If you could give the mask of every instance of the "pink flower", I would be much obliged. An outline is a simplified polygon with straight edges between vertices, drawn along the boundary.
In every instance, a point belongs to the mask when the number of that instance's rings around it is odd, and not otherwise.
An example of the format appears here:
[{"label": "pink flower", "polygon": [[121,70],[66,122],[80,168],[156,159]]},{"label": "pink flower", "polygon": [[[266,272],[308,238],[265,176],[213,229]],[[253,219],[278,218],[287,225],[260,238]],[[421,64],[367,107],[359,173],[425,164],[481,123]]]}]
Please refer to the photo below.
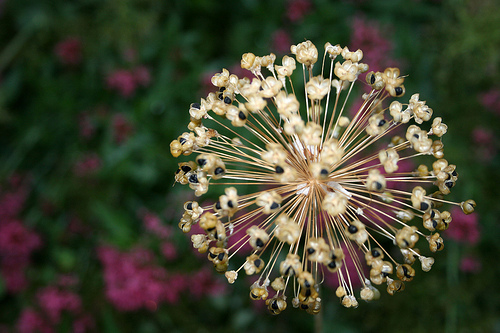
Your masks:
[{"label": "pink flower", "polygon": [[81,159],[77,161],[74,167],[74,172],[76,176],[82,177],[87,176],[91,174],[96,172],[101,166],[101,160],[97,154],[93,153],[89,153],[85,155],[81,158]]},{"label": "pink flower", "polygon": [[4,281],[6,288],[9,293],[14,294],[18,293],[24,290],[29,286],[28,281],[25,274],[25,270],[29,263],[29,259],[21,257],[14,260],[2,260],[1,271],[2,277]]},{"label": "pink flower", "polygon": [[288,5],[286,9],[286,16],[291,22],[295,22],[299,21],[310,11],[312,6],[311,1],[307,0],[289,0]]},{"label": "pink flower", "polygon": [[106,77],[106,82],[108,89],[114,90],[121,94],[125,98],[131,97],[134,95],[137,88],[139,86],[145,87],[149,85],[151,80],[151,76],[149,70],[144,66],[139,66],[131,70],[120,69],[112,72]]},{"label": "pink flower", "polygon": [[224,294],[227,290],[227,283],[221,279],[217,279],[212,273],[211,269],[205,267],[194,273],[190,275],[189,284],[189,290],[190,294],[194,297],[199,298],[206,295],[219,295]]},{"label": "pink flower", "polygon": [[480,261],[475,257],[471,256],[466,256],[461,259],[460,264],[460,270],[465,273],[477,273],[481,270],[482,266]]},{"label": "pink flower", "polygon": [[74,37],[69,37],[59,43],[55,47],[55,53],[61,63],[65,65],[77,65],[81,62],[82,56],[82,47],[81,42],[78,38]]},{"label": "pink flower", "polygon": [[494,134],[490,130],[480,127],[476,127],[472,133],[472,137],[473,141],[476,146],[475,149],[475,153],[478,157],[484,161],[490,161],[496,155],[495,138]]},{"label": "pink flower", "polygon": [[355,17],[350,28],[352,32],[350,46],[349,46],[352,52],[358,49],[363,49],[363,61],[366,61],[370,63],[370,71],[382,71],[388,67],[400,67],[400,64],[391,57],[394,47],[392,41],[385,37],[377,21],[370,21],[360,17]]},{"label": "pink flower", "polygon": [[141,218],[146,230],[147,230],[161,238],[165,239],[170,237],[172,233],[171,227],[163,224],[161,219],[157,215],[146,210],[144,210],[139,213],[140,218]]},{"label": "pink flower", "polygon": [[141,248],[137,248],[128,252],[122,253],[110,247],[102,247],[98,249],[98,254],[104,269],[105,293],[108,300],[120,311],[134,311],[142,308],[146,308],[150,309],[163,301],[168,301],[171,292],[180,292],[180,290],[174,290],[169,283],[167,273],[163,267],[157,266],[153,263],[154,255],[148,250]]},{"label": "pink flower", "polygon": [[464,214],[459,207],[453,207],[450,212],[453,218],[447,230],[444,234],[447,238],[452,239],[458,242],[466,243],[472,245],[476,244],[480,238],[480,234],[478,220],[478,214],[474,213],[469,215]]},{"label": "pink flower", "polygon": [[119,113],[114,115],[113,114],[112,122],[114,141],[119,144],[124,143],[133,132],[134,128],[133,124],[126,118],[124,114]]},{"label": "pink flower", "polygon": [[0,225],[0,257],[29,257],[30,254],[41,246],[41,240],[38,234],[25,227],[21,221],[17,220],[12,220]]},{"label": "pink flower", "polygon": [[30,308],[25,308],[22,312],[17,322],[16,328],[19,333],[51,333],[55,331],[48,322],[44,319],[42,315]]},{"label": "pink flower", "polygon": [[87,112],[81,112],[78,117],[79,133],[80,137],[81,137],[86,140],[91,139],[95,133],[96,128],[94,124],[93,124],[89,115]]},{"label": "pink flower", "polygon": [[174,260],[178,257],[177,252],[176,246],[172,243],[167,241],[161,244],[161,252],[164,257],[169,261]]},{"label": "pink flower", "polygon": [[135,68],[132,71],[134,78],[135,81],[139,86],[146,87],[150,84],[151,80],[151,78],[150,71],[144,66],[139,66]]},{"label": "pink flower", "polygon": [[106,83],[108,88],[116,91],[124,97],[130,97],[134,95],[137,85],[135,78],[132,72],[127,70],[121,69],[113,72],[108,75],[106,79]]},{"label": "pink flower", "polygon": [[274,49],[276,53],[285,54],[290,52],[290,45],[292,44],[290,35],[287,31],[283,29],[280,29],[275,31],[272,35],[272,49]]},{"label": "pink flower", "polygon": [[37,293],[38,304],[53,324],[57,325],[60,321],[63,312],[70,313],[74,315],[81,313],[82,309],[81,299],[78,295],[70,291],[51,286],[40,289]]},{"label": "pink flower", "polygon": [[496,88],[492,88],[492,89],[479,95],[479,99],[481,103],[484,107],[490,111],[500,115],[500,89]]}]

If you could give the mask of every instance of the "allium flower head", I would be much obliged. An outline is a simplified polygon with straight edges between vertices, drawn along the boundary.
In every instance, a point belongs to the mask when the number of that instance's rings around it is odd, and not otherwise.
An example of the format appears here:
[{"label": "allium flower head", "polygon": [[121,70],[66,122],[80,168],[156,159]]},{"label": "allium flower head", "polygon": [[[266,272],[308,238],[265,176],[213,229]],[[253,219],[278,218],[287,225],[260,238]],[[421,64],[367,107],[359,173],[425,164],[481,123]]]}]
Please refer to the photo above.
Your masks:
[{"label": "allium flower head", "polygon": [[[248,294],[254,300],[264,300],[272,314],[279,314],[289,303],[316,315],[321,307],[320,286],[326,275],[333,274],[339,281],[336,295],[345,307],[357,307],[359,298],[368,301],[379,297],[378,285],[390,294],[403,290],[406,282],[411,281],[419,270],[429,271],[435,260],[426,254],[444,249],[441,234],[451,222],[451,214],[440,207],[445,203],[460,206],[465,213],[472,213],[476,204],[471,199],[458,204],[443,200],[459,178],[455,166],[444,159],[442,136],[448,130],[441,117],[432,118],[433,110],[416,94],[405,100],[404,77],[397,68],[388,68],[381,72],[369,72],[364,83],[358,81],[360,74],[368,71],[368,65],[362,63],[363,52],[327,43],[322,56],[312,42],[308,41],[290,47],[295,57],[284,56],[279,65],[274,54],[259,57],[249,52],[242,56],[241,66],[256,75],[253,79],[239,78],[225,69],[211,78],[216,91],[190,106],[188,129],[169,145],[174,157],[195,155],[188,161],[180,163],[174,180],[190,187],[199,198],[210,190],[220,196],[214,205],[202,206],[196,201],[186,201],[179,227],[186,233],[197,223],[204,232],[190,236],[194,247],[213,263],[216,271],[225,275],[231,284],[242,274],[256,276]],[[355,84],[367,84],[373,89],[363,97],[362,105],[351,120],[345,115]],[[431,159],[430,168],[423,164],[411,171],[399,170],[398,163],[422,156]],[[361,282],[361,290],[353,290],[354,277]],[[303,78],[304,84],[293,84],[292,76]],[[249,243],[251,251],[238,256]],[[237,242],[229,241],[237,232],[240,236]],[[354,265],[345,265],[346,258],[352,259]]]}]

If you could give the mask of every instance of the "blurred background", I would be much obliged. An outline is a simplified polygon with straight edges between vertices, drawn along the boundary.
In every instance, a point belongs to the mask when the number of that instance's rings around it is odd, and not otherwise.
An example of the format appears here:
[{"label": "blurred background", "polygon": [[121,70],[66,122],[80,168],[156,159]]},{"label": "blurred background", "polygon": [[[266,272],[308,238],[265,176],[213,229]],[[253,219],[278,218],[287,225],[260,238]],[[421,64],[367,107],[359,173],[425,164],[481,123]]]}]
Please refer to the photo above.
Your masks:
[{"label": "blurred background", "polygon": [[[499,206],[500,74],[500,6],[497,0],[295,0],[273,1],[245,0],[79,0],[0,0],[0,333],[9,332],[367,332],[500,332]],[[408,97],[416,91],[450,127],[444,139],[446,158],[458,167],[459,181],[448,198],[455,201],[472,198],[478,203],[476,213],[466,216],[458,212],[445,235],[445,250],[436,255],[436,263],[430,273],[419,274],[403,293],[391,296],[383,292],[380,300],[369,303],[361,302],[357,309],[344,309],[328,286],[323,289],[324,312],[318,319],[291,307],[278,317],[270,316],[262,304],[248,300],[249,282],[243,279],[230,286],[205,257],[192,250],[189,238],[177,228],[184,201],[191,199],[191,190],[173,183],[178,161],[171,157],[168,144],[185,130],[190,103],[197,102],[210,90],[210,77],[224,67],[238,74],[241,55],[249,51],[261,56],[273,51],[280,58],[289,52],[290,45],[309,39],[314,42],[321,52],[326,41],[364,50],[364,59],[375,71],[397,65],[408,77],[405,82]]]}]

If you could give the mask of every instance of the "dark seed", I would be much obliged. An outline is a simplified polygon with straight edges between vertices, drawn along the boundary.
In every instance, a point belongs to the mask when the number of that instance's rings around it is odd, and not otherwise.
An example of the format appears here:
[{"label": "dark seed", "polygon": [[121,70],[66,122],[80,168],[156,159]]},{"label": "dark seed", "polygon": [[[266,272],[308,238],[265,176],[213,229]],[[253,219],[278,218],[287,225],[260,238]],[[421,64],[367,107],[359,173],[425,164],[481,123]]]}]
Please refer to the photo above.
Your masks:
[{"label": "dark seed", "polygon": [[254,264],[256,267],[260,267],[261,265],[261,260],[260,259],[256,259],[254,262]]},{"label": "dark seed", "polygon": [[264,246],[264,243],[260,238],[256,240],[256,245],[259,249],[260,248]]},{"label": "dark seed", "polygon": [[380,191],[382,188],[383,187],[381,183],[379,182],[375,182],[376,188],[376,189]]},{"label": "dark seed", "polygon": [[242,111],[240,111],[238,115],[238,116],[241,120],[245,120],[247,118],[244,112]]},{"label": "dark seed", "polygon": [[374,249],[370,252],[372,253],[372,257],[373,257],[375,258],[380,256],[381,255],[379,251],[376,249]]},{"label": "dark seed", "polygon": [[281,174],[285,171],[284,170],[281,166],[277,166],[276,165],[275,170],[277,174]]},{"label": "dark seed", "polygon": [[228,207],[233,208],[234,206],[232,201],[230,201],[232,200],[228,201]]},{"label": "dark seed", "polygon": [[181,144],[182,146],[187,140],[184,138],[180,138],[179,141]]},{"label": "dark seed", "polygon": [[436,245],[437,245],[437,249],[440,249],[442,246],[443,245],[439,242],[437,242]]},{"label": "dark seed", "polygon": [[190,202],[186,205],[186,209],[188,210],[192,210],[192,202]]},{"label": "dark seed", "polygon": [[200,105],[199,103],[192,103],[191,106],[191,108],[197,109],[199,110],[201,106]]},{"label": "dark seed", "polygon": [[375,76],[376,75],[372,74],[370,80],[370,84],[372,84],[372,86],[375,82],[376,81]]},{"label": "dark seed", "polygon": [[271,305],[272,309],[277,310],[279,309],[279,307],[276,300],[275,299]]},{"label": "dark seed", "polygon": [[321,175],[324,176],[328,175],[328,170],[324,169],[323,168],[320,172]]},{"label": "dark seed", "polygon": [[433,211],[435,210],[431,211],[430,216],[432,218],[436,217],[435,216],[435,211]]},{"label": "dark seed", "polygon": [[199,165],[203,167],[206,163],[207,162],[206,159],[198,159],[197,161]]},{"label": "dark seed", "polygon": [[225,253],[221,253],[218,255],[218,259],[221,261],[223,261],[225,256]]},{"label": "dark seed", "polygon": [[273,202],[271,206],[270,207],[271,210],[275,210],[275,209],[279,208],[279,204],[274,202]]},{"label": "dark seed", "polygon": [[437,226],[437,221],[436,220],[432,220],[432,224],[433,228],[436,228]]},{"label": "dark seed", "polygon": [[225,97],[224,99],[224,103],[227,104],[231,104],[232,102],[232,101],[229,97]]},{"label": "dark seed", "polygon": [[358,228],[357,227],[353,225],[349,225],[348,229],[349,233],[354,234],[358,231]]},{"label": "dark seed", "polygon": [[215,207],[218,211],[219,209],[220,211],[221,207],[220,201],[217,201],[215,205]]},{"label": "dark seed", "polygon": [[306,298],[307,297],[311,296],[312,293],[310,289],[307,289],[305,293]]},{"label": "dark seed", "polygon": [[194,173],[190,175],[188,179],[189,182],[192,183],[197,183],[199,182],[197,176],[197,174],[194,174]]},{"label": "dark seed", "polygon": [[450,181],[446,181],[448,182],[445,182],[445,184],[448,188],[452,188],[454,186],[454,182]]},{"label": "dark seed", "polygon": [[304,304],[301,304],[301,309],[306,310],[309,308],[308,305]]},{"label": "dark seed", "polygon": [[395,90],[396,96],[398,96],[402,94],[403,93],[403,89],[400,87],[396,87]]},{"label": "dark seed", "polygon": [[383,119],[379,121],[378,125],[379,127],[383,126],[386,122],[386,121],[387,120]]},{"label": "dark seed", "polygon": [[218,256],[216,255],[211,252],[209,252],[209,256],[213,259],[214,259]]},{"label": "dark seed", "polygon": [[219,175],[224,173],[224,169],[222,167],[218,167],[214,170],[214,174],[217,175]]},{"label": "dark seed", "polygon": [[226,89],[226,87],[220,87],[219,90],[219,92],[224,92]]},{"label": "dark seed", "polygon": [[429,204],[425,202],[421,202],[420,209],[425,211],[426,210],[429,208]]},{"label": "dark seed", "polygon": [[178,174],[181,170],[182,169],[177,169],[175,173],[176,174]]},{"label": "dark seed", "polygon": [[313,254],[315,251],[315,249],[313,248],[308,248],[307,250],[308,254]]},{"label": "dark seed", "polygon": [[182,171],[186,173],[192,170],[190,166],[186,165],[182,165],[184,166],[181,166]]},{"label": "dark seed", "polygon": [[329,268],[333,269],[337,266],[335,261],[331,261],[328,265]]},{"label": "dark seed", "polygon": [[452,173],[453,176],[457,176],[457,172],[454,170]]}]

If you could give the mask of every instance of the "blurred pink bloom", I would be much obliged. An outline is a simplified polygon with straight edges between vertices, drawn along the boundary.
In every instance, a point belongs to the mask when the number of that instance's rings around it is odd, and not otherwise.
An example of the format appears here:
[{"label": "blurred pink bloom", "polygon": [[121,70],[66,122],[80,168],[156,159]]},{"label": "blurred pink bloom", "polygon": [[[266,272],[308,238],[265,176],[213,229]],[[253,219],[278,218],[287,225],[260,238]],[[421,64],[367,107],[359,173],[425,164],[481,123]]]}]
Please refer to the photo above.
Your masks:
[{"label": "blurred pink bloom", "polygon": [[461,259],[460,264],[460,270],[465,273],[477,273],[481,270],[482,266],[480,261],[475,257],[471,256],[466,256]]},{"label": "blurred pink bloom", "polygon": [[121,94],[122,96],[127,98],[133,96],[138,86],[146,87],[150,83],[151,79],[150,73],[148,69],[144,66],[139,66],[135,68],[130,70],[123,69],[119,69],[112,72],[106,77],[106,82],[108,89],[114,90]]},{"label": "blurred pink bloom", "polygon": [[481,160],[486,161],[490,161],[496,154],[495,142],[495,137],[493,133],[488,129],[480,127],[476,127],[472,133],[472,138],[475,145],[475,153]]},{"label": "blurred pink bloom", "polygon": [[17,323],[16,328],[18,333],[50,333],[54,332],[54,330],[44,317],[31,308],[26,308],[22,311]]},{"label": "blurred pink bloom", "polygon": [[120,311],[133,311],[143,308],[151,308],[151,304],[158,304],[165,300],[169,301],[172,292],[179,293],[183,290],[173,290],[167,279],[167,273],[163,267],[157,266],[153,263],[154,255],[149,251],[145,249],[139,248],[123,253],[116,250],[110,247],[102,247],[98,249],[98,256],[104,268],[105,291],[107,299]]},{"label": "blurred pink bloom", "polygon": [[116,91],[124,97],[131,97],[135,92],[137,85],[135,78],[132,72],[124,69],[120,69],[113,72],[108,75],[106,79],[106,83],[108,88]]},{"label": "blurred pink bloom", "polygon": [[171,226],[167,226],[163,224],[159,216],[144,209],[139,212],[140,219],[141,218],[145,228],[159,237],[165,239],[170,237],[172,233],[172,229]]},{"label": "blurred pink bloom", "polygon": [[113,133],[114,141],[119,144],[124,143],[134,131],[134,127],[132,123],[126,118],[124,114],[120,113],[116,113],[118,114],[113,115],[112,121]]},{"label": "blurred pink bloom", "polygon": [[5,223],[0,224],[0,257],[4,258],[5,257],[29,257],[30,254],[41,246],[41,240],[38,234],[24,226],[22,222],[18,220],[12,220]]},{"label": "blurred pink bloom", "polygon": [[17,175],[12,175],[8,181],[6,188],[0,188],[0,224],[11,219],[15,219],[21,211],[25,202],[26,198],[28,194],[28,189],[21,176]]},{"label": "blurred pink bloom", "polygon": [[302,19],[307,14],[308,14],[311,9],[312,6],[311,1],[307,0],[289,0],[287,3],[286,13],[286,17],[292,22],[296,22]]},{"label": "blurred pink bloom", "polygon": [[80,296],[73,292],[52,286],[41,288],[37,293],[38,304],[53,324],[57,325],[61,320],[62,312],[70,313],[74,315],[81,313],[82,307]]},{"label": "blurred pink bloom", "polygon": [[224,294],[227,290],[227,283],[221,279],[217,279],[217,277],[214,277],[212,270],[206,267],[205,267],[189,276],[189,291],[192,296],[199,298],[205,295],[219,295]]},{"label": "blurred pink bloom", "polygon": [[97,154],[93,153],[88,153],[75,163],[74,170],[75,175],[81,177],[89,175],[97,171],[101,166],[101,160]]},{"label": "blurred pink bloom", "polygon": [[487,109],[492,112],[498,114],[496,115],[500,115],[500,89],[496,88],[493,88],[479,95],[479,99],[482,105]]},{"label": "blurred pink bloom", "polygon": [[447,230],[444,234],[447,238],[452,239],[458,242],[466,243],[472,245],[476,244],[480,238],[480,233],[478,219],[478,214],[474,213],[467,215],[462,212],[461,208],[454,206],[450,211],[453,218]]},{"label": "blurred pink bloom", "polygon": [[73,333],[95,332],[95,324],[94,319],[89,315],[87,313],[76,318],[73,322]]},{"label": "blurred pink bloom", "polygon": [[132,70],[133,75],[136,83],[141,86],[143,87],[147,87],[150,83],[151,82],[151,78],[150,71],[144,66],[138,66]]},{"label": "blurred pink bloom", "polygon": [[177,252],[176,246],[172,243],[167,241],[161,244],[161,252],[164,257],[169,261],[174,260],[178,257]]},{"label": "blurred pink bloom", "polygon": [[68,37],[58,43],[55,47],[55,53],[58,58],[60,62],[66,65],[77,65],[81,62],[82,56],[82,46],[81,42],[78,38],[74,37]]},{"label": "blurred pink bloom", "polygon": [[286,30],[282,29],[280,29],[275,31],[272,35],[272,49],[277,53],[281,54],[285,54],[290,52],[290,46],[292,43],[291,38],[289,34]]},{"label": "blurred pink bloom", "polygon": [[394,47],[392,41],[384,36],[384,34],[378,22],[367,20],[361,17],[355,17],[351,25],[352,29],[351,40],[349,47],[353,52],[358,49],[362,49],[363,53],[363,61],[370,64],[370,71],[382,71],[388,67],[399,67],[398,61],[393,60],[392,54]]},{"label": "blurred pink bloom", "polygon": [[28,258],[23,258],[21,257],[16,260],[2,260],[1,268],[1,272],[5,285],[6,289],[9,293],[14,294],[18,293],[26,289],[29,284],[25,274],[25,270],[29,263]]},{"label": "blurred pink bloom", "polygon": [[88,112],[81,112],[78,117],[79,133],[80,137],[87,140],[92,138],[95,133],[96,128],[95,127],[95,126],[92,122]]}]

